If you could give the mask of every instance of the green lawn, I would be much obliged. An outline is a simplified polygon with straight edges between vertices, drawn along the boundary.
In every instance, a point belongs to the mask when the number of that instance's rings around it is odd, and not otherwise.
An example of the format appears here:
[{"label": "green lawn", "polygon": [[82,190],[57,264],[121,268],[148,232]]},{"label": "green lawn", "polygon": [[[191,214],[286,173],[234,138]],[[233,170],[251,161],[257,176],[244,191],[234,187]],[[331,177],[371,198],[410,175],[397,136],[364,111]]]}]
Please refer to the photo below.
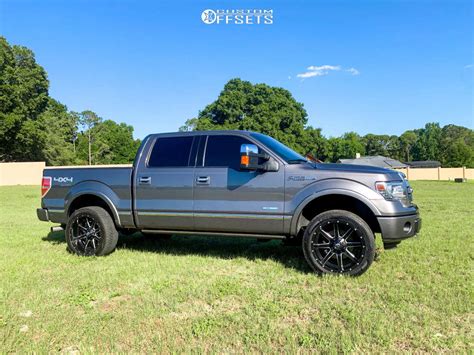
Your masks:
[{"label": "green lawn", "polygon": [[97,352],[120,351],[188,351],[194,349],[223,352],[260,351],[384,351],[468,352],[473,349],[473,288],[474,184],[457,184],[450,182],[414,182],[415,198],[421,209],[423,226],[420,236],[404,242],[397,249],[384,251],[378,239],[379,255],[367,273],[358,278],[340,277],[317,277],[310,272],[298,247],[282,247],[278,241],[259,243],[252,239],[203,237],[175,237],[170,240],[144,238],[139,234],[121,239],[117,251],[107,257],[87,258],[68,255],[63,233],[48,234],[50,224],[36,220],[35,208],[39,206],[39,187],[0,187],[0,352],[29,351],[66,351]]}]

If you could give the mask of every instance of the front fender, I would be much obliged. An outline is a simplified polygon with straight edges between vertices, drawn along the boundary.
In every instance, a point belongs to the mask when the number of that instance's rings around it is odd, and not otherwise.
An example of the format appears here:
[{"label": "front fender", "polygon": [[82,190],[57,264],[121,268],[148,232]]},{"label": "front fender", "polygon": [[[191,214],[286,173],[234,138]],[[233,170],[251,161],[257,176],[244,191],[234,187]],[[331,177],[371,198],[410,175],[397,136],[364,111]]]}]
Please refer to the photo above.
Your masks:
[{"label": "front fender", "polygon": [[357,199],[366,205],[372,212],[375,216],[382,215],[376,205],[376,200],[383,200],[383,197],[365,185],[355,181],[346,179],[326,179],[318,181],[307,186],[296,194],[292,200],[288,203],[288,211],[293,215],[290,224],[290,231],[291,235],[296,235],[299,222],[303,209],[312,201],[320,197],[330,195],[345,195]]},{"label": "front fender", "polygon": [[120,217],[116,207],[119,203],[120,200],[116,193],[108,186],[100,182],[96,181],[85,181],[77,184],[72,187],[69,191],[65,197],[65,211],[68,216],[69,214],[69,210],[74,200],[81,196],[86,195],[93,195],[98,197],[102,199],[108,206],[112,212],[114,220],[117,226],[121,226]]}]

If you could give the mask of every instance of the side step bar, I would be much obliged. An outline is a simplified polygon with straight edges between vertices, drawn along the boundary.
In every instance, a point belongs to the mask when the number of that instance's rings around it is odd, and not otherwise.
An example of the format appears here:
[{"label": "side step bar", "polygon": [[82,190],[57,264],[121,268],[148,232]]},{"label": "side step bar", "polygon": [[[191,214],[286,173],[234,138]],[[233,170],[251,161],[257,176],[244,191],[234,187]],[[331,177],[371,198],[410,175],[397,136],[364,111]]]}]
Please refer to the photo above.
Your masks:
[{"label": "side step bar", "polygon": [[212,236],[222,236],[245,237],[252,238],[267,239],[286,239],[286,236],[280,235],[253,234],[237,233],[228,233],[216,232],[194,231],[170,230],[151,230],[145,229],[141,231],[145,233],[164,234],[174,234],[189,235]]}]

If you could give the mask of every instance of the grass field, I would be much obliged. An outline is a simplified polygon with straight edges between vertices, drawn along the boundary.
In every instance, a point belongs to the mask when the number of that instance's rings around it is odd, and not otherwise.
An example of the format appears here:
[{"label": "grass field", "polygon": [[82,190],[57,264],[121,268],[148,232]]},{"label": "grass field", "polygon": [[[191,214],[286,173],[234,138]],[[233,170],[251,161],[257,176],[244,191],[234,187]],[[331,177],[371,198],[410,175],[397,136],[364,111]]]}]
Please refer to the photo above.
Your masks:
[{"label": "grass field", "polygon": [[474,304],[473,289],[474,183],[458,184],[447,182],[414,182],[415,198],[421,209],[423,226],[420,236],[404,242],[397,249],[384,251],[381,242],[377,240],[379,255],[367,273],[358,278],[340,277],[317,277],[310,272],[298,247],[282,247],[278,241],[259,243],[252,239],[203,237],[175,237],[170,240],[145,238],[138,234],[121,239],[115,253],[103,258],[76,257],[67,253],[63,233],[48,234],[49,224],[36,220],[35,208],[39,206],[39,187],[0,187],[0,352],[29,351],[101,352],[118,351],[188,351],[194,349],[219,352],[316,350],[323,352],[437,351],[468,352],[473,349]]}]

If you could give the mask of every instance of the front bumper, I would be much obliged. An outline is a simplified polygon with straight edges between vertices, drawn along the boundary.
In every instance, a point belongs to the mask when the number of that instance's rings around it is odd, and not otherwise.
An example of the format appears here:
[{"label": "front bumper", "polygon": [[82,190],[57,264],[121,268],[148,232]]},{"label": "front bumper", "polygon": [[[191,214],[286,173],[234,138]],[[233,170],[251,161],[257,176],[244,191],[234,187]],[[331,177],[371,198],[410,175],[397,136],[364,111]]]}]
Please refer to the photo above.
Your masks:
[{"label": "front bumper", "polygon": [[377,219],[379,223],[383,240],[385,243],[396,242],[415,236],[419,232],[421,228],[421,219],[418,213],[410,215],[389,217],[378,217]]},{"label": "front bumper", "polygon": [[37,216],[39,220],[44,221],[49,221],[49,216],[48,211],[47,209],[39,208],[37,210]]}]

